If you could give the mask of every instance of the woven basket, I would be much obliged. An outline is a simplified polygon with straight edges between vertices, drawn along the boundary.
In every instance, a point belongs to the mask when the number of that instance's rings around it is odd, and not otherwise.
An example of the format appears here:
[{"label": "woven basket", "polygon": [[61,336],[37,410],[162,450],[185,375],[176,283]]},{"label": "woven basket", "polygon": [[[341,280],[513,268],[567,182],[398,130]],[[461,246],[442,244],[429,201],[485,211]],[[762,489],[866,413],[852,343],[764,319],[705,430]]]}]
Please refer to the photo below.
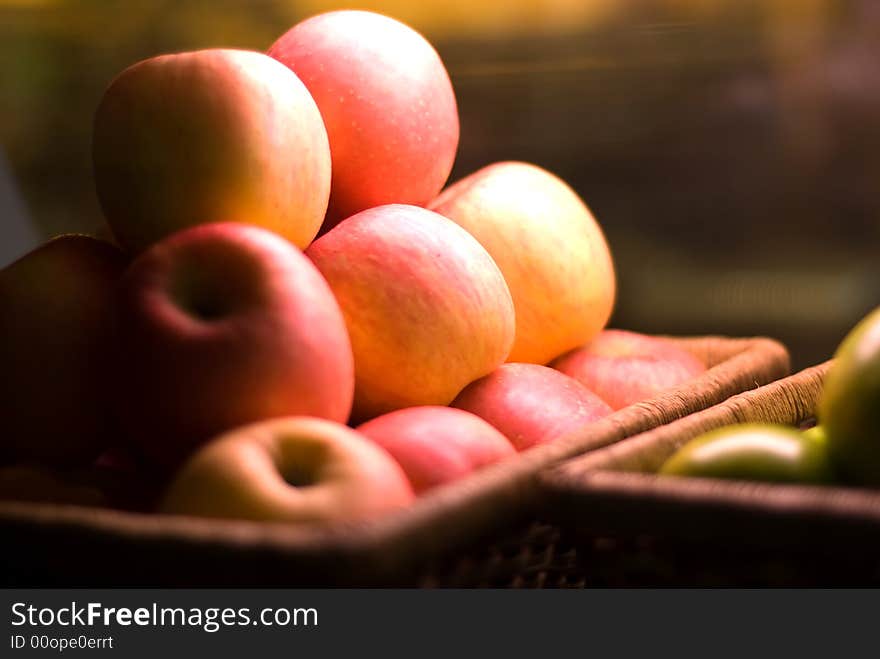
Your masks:
[{"label": "woven basket", "polygon": [[839,487],[786,485],[707,479],[658,476],[654,473],[676,449],[703,432],[737,422],[771,422],[798,425],[814,416],[830,361],[753,391],[742,393],[714,407],[549,469],[538,479],[548,492],[548,515],[572,536],[578,552],[576,571],[584,583],[606,585],[790,585],[877,584],[880,577],[880,491]]},{"label": "woven basket", "polygon": [[632,405],[563,438],[428,493],[407,510],[371,524],[341,526],[321,531],[271,524],[161,516],[102,509],[0,502],[0,531],[4,537],[2,566],[5,583],[21,585],[127,585],[188,586],[265,585],[288,586],[441,585],[431,571],[456,560],[457,552],[514,529],[531,518],[542,497],[535,478],[543,468],[701,410],[736,393],[782,377],[789,371],[788,353],[772,339],[701,338],[673,339],[711,367],[702,376],[653,400]]}]

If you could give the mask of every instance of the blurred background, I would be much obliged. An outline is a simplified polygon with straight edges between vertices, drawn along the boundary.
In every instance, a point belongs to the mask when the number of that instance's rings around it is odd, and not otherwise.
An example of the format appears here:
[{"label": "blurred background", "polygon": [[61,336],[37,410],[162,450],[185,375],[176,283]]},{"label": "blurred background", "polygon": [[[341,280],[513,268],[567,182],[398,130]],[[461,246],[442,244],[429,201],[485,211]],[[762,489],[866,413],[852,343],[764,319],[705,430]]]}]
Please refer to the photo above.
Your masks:
[{"label": "blurred background", "polygon": [[451,0],[336,2],[317,0],[0,0],[0,266],[48,236],[66,231],[94,231],[102,222],[91,178],[90,141],[92,114],[108,81],[129,64],[162,52],[226,46],[264,50],[295,21],[336,7],[372,9],[405,21],[431,39],[447,65],[458,96],[462,133],[453,180],[497,159],[530,160],[561,175],[582,195],[606,231],[616,261],[620,287],[613,325],[650,332],[775,335],[791,348],[796,368],[827,359],[848,328],[880,302],[880,0]]}]

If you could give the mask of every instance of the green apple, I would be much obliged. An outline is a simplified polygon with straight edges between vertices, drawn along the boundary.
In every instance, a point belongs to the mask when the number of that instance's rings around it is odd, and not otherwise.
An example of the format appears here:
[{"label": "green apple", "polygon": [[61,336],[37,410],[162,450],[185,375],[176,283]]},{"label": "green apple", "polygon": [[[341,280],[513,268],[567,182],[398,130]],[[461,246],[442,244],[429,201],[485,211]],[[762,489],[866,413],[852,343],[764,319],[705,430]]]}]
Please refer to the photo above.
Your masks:
[{"label": "green apple", "polygon": [[826,483],[832,480],[832,470],[826,448],[823,444],[807,434],[785,426],[770,424],[740,424],[721,428],[704,434],[687,443],[665,462],[659,472],[664,475],[775,482],[802,483]]},{"label": "green apple", "polygon": [[868,485],[880,485],[880,307],[861,321],[847,336],[837,350],[834,362],[826,378],[819,408],[819,418],[827,433],[830,454],[841,475],[848,481]]},{"label": "green apple", "polygon": [[820,425],[815,426],[803,431],[804,436],[822,445],[827,445],[827,434],[824,427]]}]

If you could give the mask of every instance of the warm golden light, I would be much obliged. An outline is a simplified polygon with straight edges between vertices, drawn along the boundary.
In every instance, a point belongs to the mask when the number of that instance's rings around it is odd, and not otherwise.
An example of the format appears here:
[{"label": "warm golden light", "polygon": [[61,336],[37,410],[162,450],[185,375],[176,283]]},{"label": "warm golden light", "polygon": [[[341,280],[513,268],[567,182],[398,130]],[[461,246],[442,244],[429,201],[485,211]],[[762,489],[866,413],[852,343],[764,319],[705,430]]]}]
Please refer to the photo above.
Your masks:
[{"label": "warm golden light", "polygon": [[619,0],[485,0],[476,3],[471,0],[431,0],[415,3],[408,0],[367,0],[354,5],[343,0],[298,0],[286,3],[294,14],[305,15],[336,9],[366,9],[390,15],[432,35],[445,36],[479,36],[485,38],[515,34],[572,31],[597,22],[621,7]]}]

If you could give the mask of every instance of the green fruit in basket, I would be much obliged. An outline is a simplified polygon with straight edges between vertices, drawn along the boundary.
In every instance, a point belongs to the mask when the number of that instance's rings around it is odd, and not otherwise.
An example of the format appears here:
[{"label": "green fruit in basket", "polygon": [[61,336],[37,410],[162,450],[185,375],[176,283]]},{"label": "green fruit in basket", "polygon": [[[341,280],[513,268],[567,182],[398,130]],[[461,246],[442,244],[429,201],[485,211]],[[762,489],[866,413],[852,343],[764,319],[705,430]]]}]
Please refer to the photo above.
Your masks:
[{"label": "green fruit in basket", "polygon": [[828,441],[826,432],[824,426],[817,425],[803,431],[803,436],[826,447]]},{"label": "green fruit in basket", "polygon": [[704,434],[686,444],[664,463],[659,473],[667,475],[775,482],[802,483],[826,483],[832,480],[832,470],[825,445],[812,436],[784,426],[767,424],[743,424],[724,427]]},{"label": "green fruit in basket", "polygon": [[826,430],[831,458],[845,480],[868,485],[880,485],[880,307],[861,321],[847,336],[837,350],[834,362],[826,378],[819,408],[819,417]]}]

